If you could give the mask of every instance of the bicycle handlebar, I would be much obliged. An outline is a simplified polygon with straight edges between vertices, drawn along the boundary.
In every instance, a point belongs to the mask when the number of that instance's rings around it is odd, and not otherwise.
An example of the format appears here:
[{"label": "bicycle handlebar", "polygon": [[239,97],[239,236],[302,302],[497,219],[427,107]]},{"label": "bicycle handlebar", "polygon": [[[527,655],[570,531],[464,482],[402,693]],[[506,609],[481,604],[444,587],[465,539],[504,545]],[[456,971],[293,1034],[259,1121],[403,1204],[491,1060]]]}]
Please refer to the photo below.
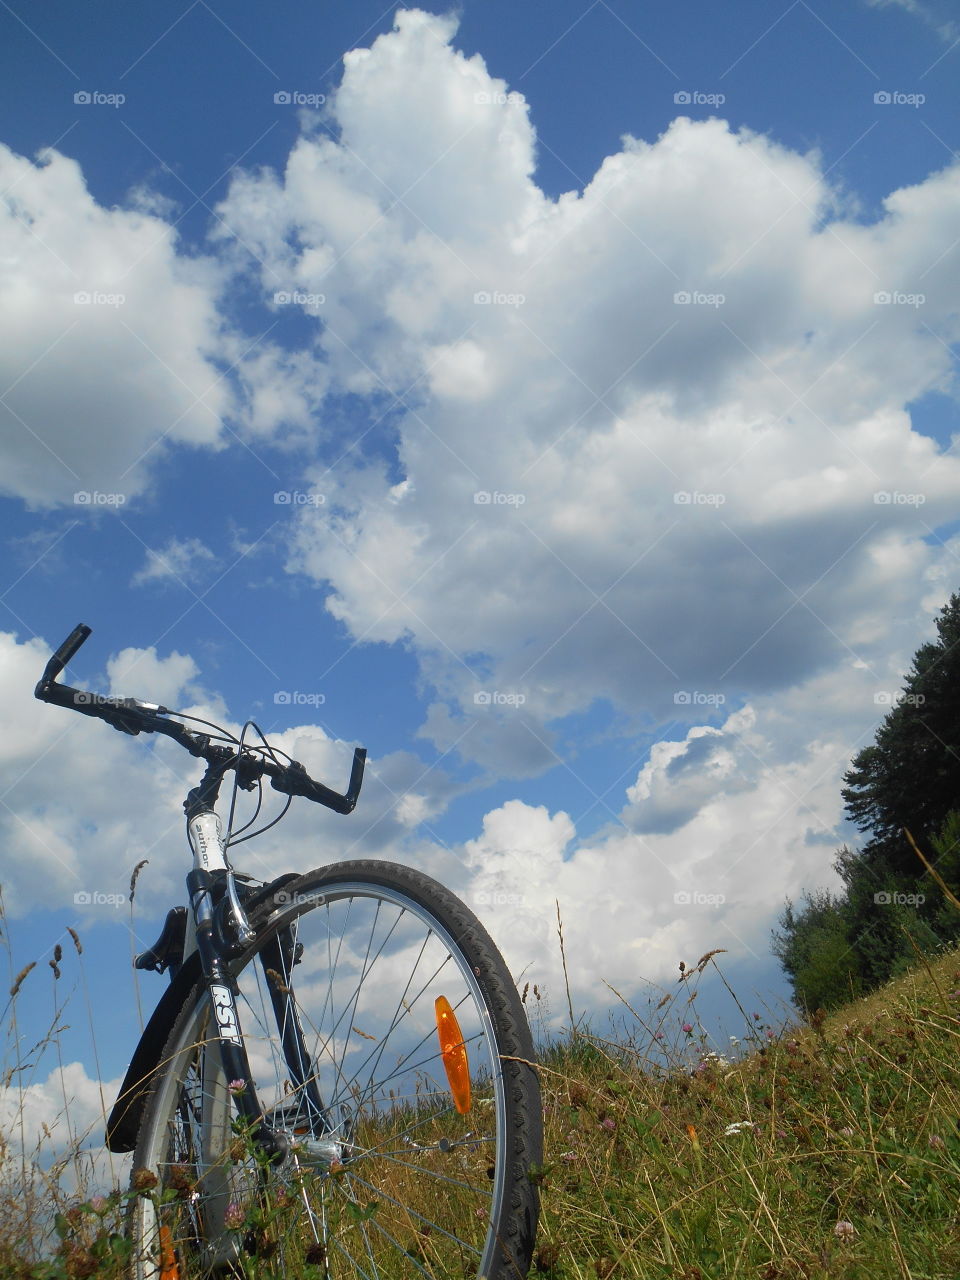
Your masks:
[{"label": "bicycle handlebar", "polygon": [[55,681],[64,668],[91,633],[91,628],[85,624],[80,623],[74,629],[49,660],[44,671],[41,683],[51,683]]},{"label": "bicycle handlebar", "polygon": [[362,785],[366,755],[365,748],[355,748],[347,792],[339,793],[310,777],[303,765],[294,760],[285,765],[257,754],[249,748],[237,751],[212,741],[209,735],[191,731],[183,725],[163,718],[174,713],[161,705],[130,698],[111,697],[76,689],[58,682],[57,677],[91,633],[91,628],[82,623],[77,625],[48,661],[35,690],[38,699],[102,719],[119,731],[134,735],[144,732],[158,732],[173,739],[195,756],[225,767],[235,767],[249,786],[266,774],[275,790],[291,796],[300,796],[321,804],[341,814],[349,814],[355,807]]}]

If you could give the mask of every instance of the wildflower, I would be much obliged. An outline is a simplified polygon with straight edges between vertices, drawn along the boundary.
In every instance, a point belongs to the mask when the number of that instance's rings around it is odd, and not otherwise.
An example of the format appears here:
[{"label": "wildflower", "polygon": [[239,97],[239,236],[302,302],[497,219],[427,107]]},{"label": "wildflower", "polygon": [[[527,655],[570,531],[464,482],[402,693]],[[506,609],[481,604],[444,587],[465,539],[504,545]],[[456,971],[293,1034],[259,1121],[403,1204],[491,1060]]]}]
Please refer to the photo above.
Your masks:
[{"label": "wildflower", "polygon": [[133,1189],[139,1192],[147,1191],[156,1187],[158,1183],[157,1175],[151,1170],[145,1168],[141,1168],[134,1171],[132,1177],[132,1183]]},{"label": "wildflower", "polygon": [[753,1122],[747,1121],[741,1121],[732,1123],[728,1125],[724,1132],[724,1136],[731,1136],[739,1133],[746,1129],[753,1129],[757,1127]]},{"label": "wildflower", "polygon": [[928,1145],[934,1149],[943,1149],[945,1145],[943,1138],[937,1134],[931,1134],[928,1140]]},{"label": "wildflower", "polygon": [[752,1014],[754,1021],[760,1022],[759,1021],[761,1020],[761,1016],[759,1013],[755,1012]]},{"label": "wildflower", "polygon": [[662,1040],[664,1037],[664,1033],[661,1031],[657,1031],[654,1035],[654,1039],[658,1040]]},{"label": "wildflower", "polygon": [[92,1251],[78,1242],[73,1241],[67,1246],[65,1262],[68,1269],[67,1274],[78,1277],[90,1277],[96,1274],[98,1267],[98,1262]]},{"label": "wildflower", "polygon": [[561,1254],[560,1248],[555,1244],[544,1244],[538,1249],[534,1259],[536,1269],[540,1272],[550,1271],[555,1266],[559,1259]]},{"label": "wildflower", "polygon": [[570,1164],[574,1163],[577,1159],[577,1155],[573,1150],[569,1150],[561,1153],[560,1152],[559,1159],[564,1162]]},{"label": "wildflower", "polygon": [[687,1132],[695,1151],[699,1153],[700,1149],[700,1144],[698,1134],[696,1128],[693,1124],[687,1124],[686,1127]]},{"label": "wildflower", "polygon": [[182,1193],[192,1192],[197,1182],[187,1165],[175,1165],[170,1168],[167,1180],[169,1186]]},{"label": "wildflower", "polygon": [[684,1023],[682,1026],[682,1031],[689,1036],[693,1033],[693,1028],[692,1024],[688,1023]]},{"label": "wildflower", "polygon": [[854,1136],[853,1130],[848,1126],[844,1126],[838,1130],[839,1135],[846,1138],[850,1138]]},{"label": "wildflower", "polygon": [[838,1240],[846,1243],[852,1241],[857,1233],[853,1224],[848,1221],[842,1220],[837,1222],[834,1229],[834,1233]]},{"label": "wildflower", "polygon": [[613,1132],[616,1128],[616,1123],[611,1117],[605,1117],[600,1122],[600,1127],[609,1132]]},{"label": "wildflower", "polygon": [[713,1067],[720,1067],[729,1065],[729,1059],[712,1051],[708,1051],[703,1056],[697,1066],[694,1070],[694,1074],[701,1074]]},{"label": "wildflower", "polygon": [[92,1211],[98,1214],[102,1214],[107,1209],[108,1205],[107,1197],[100,1195],[95,1195],[90,1199],[89,1204]]},{"label": "wildflower", "polygon": [[229,1092],[234,1096],[238,1096],[244,1093],[246,1088],[246,1082],[241,1079],[236,1079],[229,1082],[228,1087]]},{"label": "wildflower", "polygon": [[230,1202],[227,1207],[224,1213],[224,1227],[229,1230],[239,1230],[243,1228],[245,1221],[245,1214],[241,1205],[236,1202]]},{"label": "wildflower", "polygon": [[766,1036],[769,1041],[775,1040],[775,1034],[772,1029],[768,1028],[766,1032]]}]

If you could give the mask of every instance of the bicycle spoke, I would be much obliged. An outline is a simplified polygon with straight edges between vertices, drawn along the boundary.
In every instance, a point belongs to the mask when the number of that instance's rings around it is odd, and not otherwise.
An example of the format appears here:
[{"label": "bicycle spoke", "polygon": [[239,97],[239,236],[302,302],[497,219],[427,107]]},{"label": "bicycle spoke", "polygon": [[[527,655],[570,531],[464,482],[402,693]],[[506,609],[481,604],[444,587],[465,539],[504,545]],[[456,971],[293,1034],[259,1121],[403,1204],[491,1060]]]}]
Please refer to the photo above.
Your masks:
[{"label": "bicycle spoke", "polygon": [[[225,1128],[201,1163],[201,1129],[215,1120],[226,1083],[217,1071],[217,1043],[194,1050],[193,1067],[168,1089],[167,1116],[177,1116],[178,1136],[160,1155],[166,1182],[178,1180],[177,1161],[192,1165],[201,1175],[192,1190],[166,1211],[179,1249],[197,1255],[197,1275],[249,1246],[258,1258],[258,1276],[295,1275],[309,1257],[329,1280],[390,1280],[413,1275],[439,1280],[470,1276],[504,1280],[522,1273],[511,1263],[515,1251],[500,1242],[516,1238],[517,1187],[507,1153],[509,1107],[501,1055],[529,1047],[503,1043],[475,976],[491,962],[476,962],[459,948],[453,931],[388,879],[371,871],[371,882],[317,878],[316,903],[305,890],[285,908],[265,911],[268,926],[236,971],[238,1012],[259,1103],[268,1124],[285,1136],[291,1153],[277,1164],[265,1166]],[[458,1025],[444,1043],[462,1047],[457,1088],[469,1077],[462,1112],[452,1097],[439,1029],[440,1009],[454,1012]],[[236,1230],[239,1218],[258,1226]],[[162,1280],[158,1272],[136,1280]]]}]

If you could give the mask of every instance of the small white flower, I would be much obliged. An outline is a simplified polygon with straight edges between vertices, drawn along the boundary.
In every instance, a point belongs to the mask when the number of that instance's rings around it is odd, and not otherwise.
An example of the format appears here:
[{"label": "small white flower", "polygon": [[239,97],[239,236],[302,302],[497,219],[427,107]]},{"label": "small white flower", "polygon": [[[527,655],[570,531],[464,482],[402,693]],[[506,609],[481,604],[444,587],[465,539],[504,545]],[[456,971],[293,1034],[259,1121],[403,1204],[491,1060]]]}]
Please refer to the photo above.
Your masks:
[{"label": "small white flower", "polygon": [[731,1136],[739,1133],[745,1129],[754,1129],[757,1127],[753,1122],[747,1121],[741,1121],[730,1124],[724,1131],[724,1136]]}]

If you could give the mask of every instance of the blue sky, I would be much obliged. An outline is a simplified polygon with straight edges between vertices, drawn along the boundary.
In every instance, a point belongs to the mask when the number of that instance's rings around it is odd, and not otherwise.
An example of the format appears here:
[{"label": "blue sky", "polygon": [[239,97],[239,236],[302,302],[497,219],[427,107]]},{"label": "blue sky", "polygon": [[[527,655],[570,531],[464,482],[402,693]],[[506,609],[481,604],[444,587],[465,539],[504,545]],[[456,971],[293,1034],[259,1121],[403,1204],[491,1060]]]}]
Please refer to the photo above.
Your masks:
[{"label": "blue sky", "polygon": [[[960,171],[956,163],[960,24],[938,0],[671,6],[467,3],[457,11],[200,2],[164,8],[4,5],[0,154],[0,494],[5,550],[0,678],[6,706],[3,878],[17,965],[46,955],[68,924],[82,931],[91,1002],[118,1001],[94,1051],[79,1019],[65,1041],[79,1093],[122,1073],[136,1024],[126,1005],[127,908],[74,906],[75,892],[124,893],[133,863],[148,856],[133,917],[136,945],[146,945],[187,869],[176,813],[192,772],[171,753],[30,701],[46,653],[82,618],[95,630],[70,672],[75,682],[259,723],[334,785],[343,783],[355,742],[371,751],[370,783],[350,821],[298,807],[249,870],[265,874],[363,854],[423,865],[474,904],[514,967],[561,993],[552,914],[559,898],[579,1008],[605,1011],[611,983],[636,995],[720,946],[748,1001],[785,998],[767,940],[783,898],[832,881],[832,851],[846,839],[839,780],[852,754],[870,739],[935,611],[956,585]],[[719,992],[704,991],[705,1022],[727,1018]]]}]

